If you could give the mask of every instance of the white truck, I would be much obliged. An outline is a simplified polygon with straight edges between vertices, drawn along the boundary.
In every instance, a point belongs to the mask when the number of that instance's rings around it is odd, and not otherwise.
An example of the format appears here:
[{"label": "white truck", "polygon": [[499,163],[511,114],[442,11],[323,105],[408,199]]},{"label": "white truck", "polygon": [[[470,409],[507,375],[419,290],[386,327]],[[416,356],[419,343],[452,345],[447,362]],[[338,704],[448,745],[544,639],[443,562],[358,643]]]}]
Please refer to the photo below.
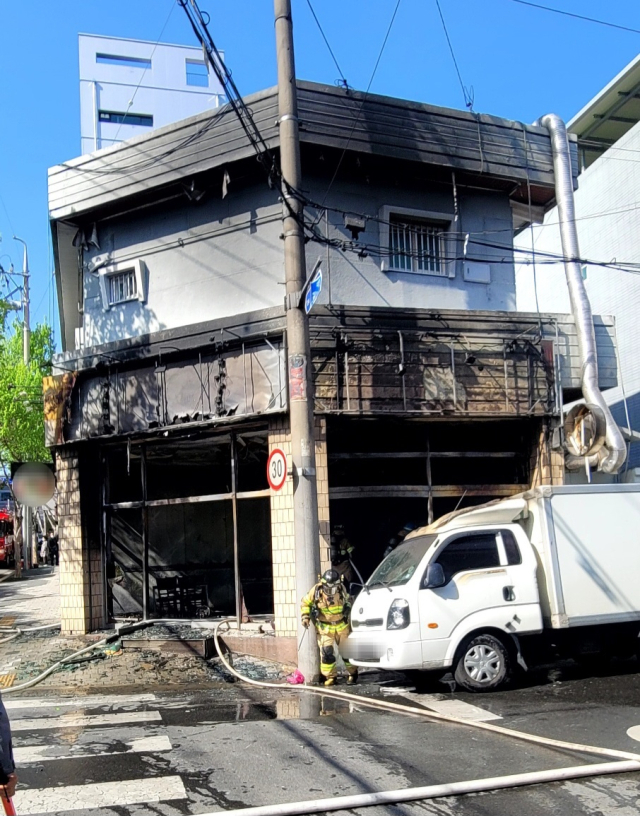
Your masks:
[{"label": "white truck", "polygon": [[470,691],[495,690],[508,680],[516,665],[562,656],[595,661],[615,655],[628,657],[637,651],[640,628],[640,485],[593,485],[538,488],[511,498],[452,513],[413,533],[379,565],[354,602],[351,614],[352,629],[344,652],[356,665],[395,670],[452,670],[457,682]]}]

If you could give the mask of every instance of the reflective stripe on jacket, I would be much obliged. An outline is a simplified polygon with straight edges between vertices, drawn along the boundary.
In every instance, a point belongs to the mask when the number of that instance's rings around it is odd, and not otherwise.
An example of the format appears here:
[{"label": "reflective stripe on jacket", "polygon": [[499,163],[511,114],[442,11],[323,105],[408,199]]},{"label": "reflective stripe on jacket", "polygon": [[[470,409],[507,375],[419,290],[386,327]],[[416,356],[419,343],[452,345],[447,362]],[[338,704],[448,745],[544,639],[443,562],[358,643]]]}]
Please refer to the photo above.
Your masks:
[{"label": "reflective stripe on jacket", "polygon": [[332,597],[326,597],[322,590],[323,584],[318,582],[304,597],[301,603],[301,614],[311,616],[317,628],[325,630],[330,627],[336,631],[343,629],[348,625],[348,617],[349,611],[347,590],[342,585]]}]

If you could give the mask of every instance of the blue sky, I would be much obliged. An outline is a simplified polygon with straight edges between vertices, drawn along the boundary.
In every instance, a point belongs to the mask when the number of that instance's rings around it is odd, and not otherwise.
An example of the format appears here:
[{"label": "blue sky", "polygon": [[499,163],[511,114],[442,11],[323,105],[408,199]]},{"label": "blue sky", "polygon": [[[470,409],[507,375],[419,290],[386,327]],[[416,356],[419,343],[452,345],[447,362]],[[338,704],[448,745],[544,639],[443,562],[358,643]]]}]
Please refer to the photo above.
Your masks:
[{"label": "blue sky", "polygon": [[[32,322],[52,319],[57,332],[57,308],[53,300],[52,267],[47,210],[47,167],[78,155],[80,142],[77,34],[82,32],[146,39],[156,42],[170,13],[162,41],[195,45],[184,11],[172,0],[33,0],[29,3],[6,1],[0,4],[0,30],[4,33],[0,55],[0,191],[5,207],[0,201],[0,265],[22,265],[21,246],[11,239],[14,232],[28,242],[32,277]],[[473,87],[474,110],[528,122],[549,111],[569,119],[640,51],[640,35],[561,16],[505,0],[440,0],[465,86]],[[370,91],[457,108],[465,104],[434,0],[401,0],[394,25]],[[200,0],[201,8],[211,15],[210,30],[243,94],[276,84],[272,0],[237,0],[227,3]],[[350,86],[365,90],[397,0],[313,0],[313,5]],[[312,18],[306,0],[293,0],[297,72],[299,77],[333,84],[339,75]],[[640,29],[639,0],[547,0],[550,6]]]}]

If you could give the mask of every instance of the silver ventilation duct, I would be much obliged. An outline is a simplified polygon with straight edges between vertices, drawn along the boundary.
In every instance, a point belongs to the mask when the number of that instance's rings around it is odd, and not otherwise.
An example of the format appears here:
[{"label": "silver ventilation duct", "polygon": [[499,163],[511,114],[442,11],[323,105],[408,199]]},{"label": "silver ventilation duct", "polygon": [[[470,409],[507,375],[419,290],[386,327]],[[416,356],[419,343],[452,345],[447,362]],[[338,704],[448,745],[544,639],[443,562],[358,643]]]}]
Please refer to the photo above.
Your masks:
[{"label": "silver ventilation duct", "polygon": [[580,257],[575,217],[571,160],[566,128],[561,118],[554,114],[547,114],[536,123],[548,129],[550,135],[554,167],[556,197],[566,278],[569,291],[572,311],[576,327],[582,368],[582,391],[587,407],[595,406],[594,414],[604,415],[606,424],[604,444],[596,444],[583,456],[568,455],[566,459],[566,465],[570,470],[585,466],[585,458],[589,465],[610,474],[618,473],[626,459],[627,450],[625,441],[598,386],[598,367],[594,324],[590,304],[582,276],[579,261]]}]

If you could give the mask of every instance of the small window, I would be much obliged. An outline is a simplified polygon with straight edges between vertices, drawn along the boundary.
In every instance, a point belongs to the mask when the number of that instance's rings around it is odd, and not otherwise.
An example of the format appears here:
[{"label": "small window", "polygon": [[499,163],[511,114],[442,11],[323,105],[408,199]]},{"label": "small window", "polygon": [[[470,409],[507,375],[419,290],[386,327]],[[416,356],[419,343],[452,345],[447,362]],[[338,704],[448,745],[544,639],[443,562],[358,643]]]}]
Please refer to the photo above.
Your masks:
[{"label": "small window", "polygon": [[209,87],[209,77],[206,63],[200,61],[190,60],[186,60],[186,79],[187,85],[203,87]]},{"label": "small window", "polygon": [[447,275],[443,258],[441,237],[442,233],[442,226],[420,220],[406,219],[400,216],[390,217],[389,234],[390,268],[394,270],[443,276]]},{"label": "small window", "polygon": [[96,62],[100,64],[116,65],[124,67],[150,69],[152,65],[151,59],[98,53],[96,55]]},{"label": "small window", "polygon": [[435,561],[443,567],[447,584],[458,572],[491,568],[500,566],[499,555],[495,533],[464,536],[456,539],[447,545]]},{"label": "small window", "polygon": [[108,276],[108,289],[109,305],[113,305],[132,300],[138,300],[138,292],[136,276],[134,268]]},{"label": "small window", "polygon": [[507,565],[518,565],[522,563],[521,554],[517,543],[515,537],[511,531],[507,530],[502,530],[501,533],[502,540],[504,545],[507,558]]},{"label": "small window", "polygon": [[583,280],[587,279],[588,268],[586,264],[582,264],[584,265],[581,265],[581,276]]},{"label": "small window", "polygon": [[153,115],[140,114],[129,112],[119,112],[100,110],[98,114],[99,121],[117,124],[135,125],[142,126],[153,127]]}]

